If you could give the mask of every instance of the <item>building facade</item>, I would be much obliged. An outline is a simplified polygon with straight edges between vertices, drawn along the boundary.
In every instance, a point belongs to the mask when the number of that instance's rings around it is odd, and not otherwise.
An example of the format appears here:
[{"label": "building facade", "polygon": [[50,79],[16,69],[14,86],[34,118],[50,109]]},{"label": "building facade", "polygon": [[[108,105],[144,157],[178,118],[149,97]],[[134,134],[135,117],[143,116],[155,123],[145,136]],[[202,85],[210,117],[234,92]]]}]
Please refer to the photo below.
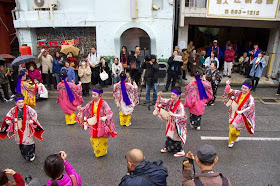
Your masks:
[{"label": "building facade", "polygon": [[240,47],[247,45],[249,41],[259,43],[260,48],[269,56],[267,68],[265,70],[264,75],[271,77],[275,77],[279,68],[280,60],[279,56],[280,52],[280,43],[279,39],[280,35],[280,14],[278,13],[279,5],[279,0],[201,0],[181,0],[180,5],[179,36],[178,43],[193,41],[200,47],[208,46],[212,43],[213,39],[217,39],[220,46],[224,45],[227,40],[230,40],[237,43]]},{"label": "building facade", "polygon": [[92,46],[96,46],[99,55],[106,56],[114,56],[118,57],[122,46],[126,45],[129,50],[135,50],[134,46],[141,46],[144,52],[155,54],[160,58],[166,58],[170,56],[172,50],[173,32],[173,5],[172,1],[166,0],[96,0],[46,0],[42,1],[32,0],[17,0],[16,4],[14,23],[20,44],[28,44],[32,49],[34,55],[38,54],[40,47],[37,46],[37,41],[42,39],[47,41],[62,40],[68,40],[80,38],[81,44],[77,46],[81,50],[81,54],[87,54]]}]

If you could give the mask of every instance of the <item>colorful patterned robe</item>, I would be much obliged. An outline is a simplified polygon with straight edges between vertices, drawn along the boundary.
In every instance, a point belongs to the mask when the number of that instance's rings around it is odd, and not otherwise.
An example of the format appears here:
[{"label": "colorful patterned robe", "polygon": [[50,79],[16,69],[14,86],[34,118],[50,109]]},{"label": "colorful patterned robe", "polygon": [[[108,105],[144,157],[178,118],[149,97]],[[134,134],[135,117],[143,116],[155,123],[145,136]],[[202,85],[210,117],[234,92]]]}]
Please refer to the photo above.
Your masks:
[{"label": "colorful patterned robe", "polygon": [[[116,131],[115,126],[113,119],[113,113],[111,109],[107,103],[101,97],[99,102],[100,106],[98,109],[97,120],[97,124],[93,125],[94,126],[89,126],[89,132],[91,137],[95,137],[95,133],[97,133],[97,138],[102,137],[109,138],[110,136],[114,137],[118,136]],[[76,122],[82,125],[84,125],[84,123],[87,119],[92,117],[94,116],[93,107],[93,100],[86,105],[86,106],[82,108],[81,112],[78,113],[76,117]],[[106,115],[106,120],[104,121],[100,120],[101,117],[105,117]]]},{"label": "colorful patterned robe", "polygon": [[197,116],[203,115],[205,110],[205,103],[213,99],[213,93],[211,83],[207,81],[202,81],[202,83],[208,96],[208,99],[200,99],[199,93],[196,81],[191,81],[185,88],[185,101],[184,106],[187,107],[188,107],[190,113],[191,113]]},{"label": "colorful patterned robe", "polygon": [[[10,123],[8,127],[7,132],[6,134],[0,134],[0,138],[3,139],[7,136],[11,139],[14,135],[15,136],[15,140],[17,144],[21,144],[28,145],[34,144],[34,136],[40,140],[43,140],[42,135],[44,131],[37,119],[37,115],[36,111],[29,106],[25,105],[24,104],[23,111],[22,127],[20,129],[18,122],[17,115],[18,111],[18,107],[17,106],[12,108],[7,114],[2,123],[1,131],[5,126],[7,120],[12,122]],[[43,130],[34,130],[38,127]],[[32,119],[33,123],[28,122]]]},{"label": "colorful patterned robe", "polygon": [[61,108],[64,113],[67,114],[73,114],[77,108],[77,106],[83,104],[84,102],[83,98],[82,97],[82,89],[81,85],[75,85],[74,83],[70,82],[68,82],[68,84],[71,90],[73,91],[75,99],[72,103],[70,102],[65,86],[64,81],[61,81],[57,86],[58,93],[57,102],[55,103],[60,103]]},{"label": "colorful patterned robe", "polygon": [[32,85],[23,80],[21,80],[21,92],[24,97],[24,104],[27,105],[32,106],[36,106],[36,101],[37,87],[36,85]]},{"label": "colorful patterned robe", "polygon": [[121,86],[121,82],[120,82],[116,84],[115,83],[113,90],[113,94],[114,100],[117,106],[124,115],[128,115],[132,113],[134,109],[135,106],[139,104],[138,91],[138,87],[133,85],[130,83],[125,83],[128,96],[132,104],[127,106],[123,100]]},{"label": "colorful patterned robe", "polygon": [[[242,130],[242,129],[246,128],[250,135],[254,134],[255,126],[255,103],[254,99],[252,95],[249,96],[249,97],[241,108],[241,109],[239,110],[244,111],[243,114],[238,115],[234,118],[235,117],[230,117],[229,119],[229,123],[232,123],[232,126],[238,130]],[[238,97],[243,93],[239,90],[232,90],[229,84],[225,88],[225,92],[227,93],[229,98],[232,98],[237,102]],[[229,107],[229,112],[231,116],[234,116],[235,113],[231,113],[233,112],[231,107]]]},{"label": "colorful patterned robe", "polygon": [[[186,141],[187,131],[186,126],[187,120],[187,116],[183,105],[180,100],[180,102],[177,108],[174,113],[177,116],[170,116],[170,117],[166,125],[166,131],[165,136],[170,138],[175,141],[182,141],[182,142],[184,145]],[[171,112],[175,104],[169,99],[159,98],[156,103],[155,108],[155,110],[160,103],[162,107],[161,109],[164,109],[169,112],[170,110]]]}]

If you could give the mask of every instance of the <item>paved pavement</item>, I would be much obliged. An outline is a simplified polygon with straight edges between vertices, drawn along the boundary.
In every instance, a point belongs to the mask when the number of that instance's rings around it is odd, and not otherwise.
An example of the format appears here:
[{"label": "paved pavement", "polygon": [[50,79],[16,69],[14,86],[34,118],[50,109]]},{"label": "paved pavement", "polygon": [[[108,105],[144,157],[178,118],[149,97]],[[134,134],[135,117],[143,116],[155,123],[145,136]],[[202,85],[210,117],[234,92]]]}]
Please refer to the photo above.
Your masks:
[{"label": "paved pavement", "polygon": [[[114,139],[110,138],[109,142],[108,155],[101,158],[96,158],[90,145],[89,136],[88,131],[84,131],[80,125],[69,126],[65,126],[64,115],[59,106],[55,103],[57,99],[51,98],[46,101],[39,102],[35,108],[37,110],[39,120],[45,129],[44,140],[40,141],[36,140],[36,151],[37,159],[32,163],[26,162],[21,156],[18,148],[13,139],[5,139],[0,141],[1,156],[0,157],[0,169],[11,168],[25,176],[30,174],[34,177],[39,177],[44,184],[48,180],[43,171],[43,163],[45,159],[49,154],[64,150],[68,155],[68,159],[82,177],[84,185],[92,185],[101,186],[117,185],[126,172],[125,153],[132,148],[139,148],[143,150],[147,160],[153,161],[160,159],[164,161],[164,165],[168,168],[169,173],[168,180],[168,185],[173,186],[181,185],[182,162],[183,158],[174,158],[172,154],[161,154],[159,150],[163,147],[165,140],[165,127],[159,118],[152,115],[152,110],[148,111],[147,107],[143,106],[137,106],[132,117],[132,126],[128,127],[121,127],[119,124],[118,111],[112,99],[106,99],[114,113],[114,121],[116,125],[118,136]],[[241,141],[230,150],[227,146],[227,141],[217,141],[201,140],[201,136],[213,136],[228,137],[228,116],[227,109],[219,99],[214,106],[207,107],[205,114],[202,118],[202,131],[191,130],[188,125],[188,135],[186,144],[184,148],[186,152],[190,150],[196,153],[200,145],[207,143],[215,146],[218,152],[219,160],[214,170],[221,172],[230,179],[232,183],[238,186],[247,186],[280,185],[279,177],[280,173],[279,146],[279,141]],[[254,137],[280,137],[279,114],[279,105],[265,105],[260,102],[256,102],[256,132]],[[262,97],[273,96],[275,93],[275,88],[259,88],[253,95]],[[2,120],[14,103],[0,104],[0,119]],[[251,137],[246,131],[242,131],[241,137]],[[219,89],[219,96],[223,92],[222,88]],[[89,101],[88,97],[85,102]],[[196,166],[198,172],[199,168]]]}]

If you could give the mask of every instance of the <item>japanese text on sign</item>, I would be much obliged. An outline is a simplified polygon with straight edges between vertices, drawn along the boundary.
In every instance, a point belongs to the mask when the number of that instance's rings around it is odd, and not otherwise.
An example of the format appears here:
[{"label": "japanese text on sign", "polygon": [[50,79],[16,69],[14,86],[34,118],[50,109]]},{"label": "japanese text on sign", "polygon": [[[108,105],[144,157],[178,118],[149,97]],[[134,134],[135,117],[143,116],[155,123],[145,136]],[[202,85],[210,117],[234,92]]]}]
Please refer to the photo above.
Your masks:
[{"label": "japanese text on sign", "polygon": [[268,19],[275,20],[277,15],[280,0],[208,0],[207,5],[207,17],[224,17],[238,19]]}]

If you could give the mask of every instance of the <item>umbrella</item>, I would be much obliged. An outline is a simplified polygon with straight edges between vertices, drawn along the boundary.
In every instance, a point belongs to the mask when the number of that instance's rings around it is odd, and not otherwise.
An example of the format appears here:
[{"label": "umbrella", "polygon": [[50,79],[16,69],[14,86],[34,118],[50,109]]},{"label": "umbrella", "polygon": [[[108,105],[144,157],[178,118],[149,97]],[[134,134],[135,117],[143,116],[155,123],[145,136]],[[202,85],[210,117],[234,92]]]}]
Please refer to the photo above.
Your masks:
[{"label": "umbrella", "polygon": [[23,55],[18,57],[12,62],[12,64],[10,65],[15,66],[19,66],[20,64],[24,64],[35,60],[35,57],[31,55]]},{"label": "umbrella", "polygon": [[0,58],[13,59],[16,57],[9,54],[0,54]]},{"label": "umbrella", "polygon": [[0,58],[0,61],[5,61],[3,62],[7,61],[3,58]]},{"label": "umbrella", "polygon": [[78,56],[79,55],[79,51],[81,51],[76,47],[75,47],[72,45],[62,45],[61,47],[61,51],[59,51],[67,55],[69,52],[72,52],[74,56]]}]

